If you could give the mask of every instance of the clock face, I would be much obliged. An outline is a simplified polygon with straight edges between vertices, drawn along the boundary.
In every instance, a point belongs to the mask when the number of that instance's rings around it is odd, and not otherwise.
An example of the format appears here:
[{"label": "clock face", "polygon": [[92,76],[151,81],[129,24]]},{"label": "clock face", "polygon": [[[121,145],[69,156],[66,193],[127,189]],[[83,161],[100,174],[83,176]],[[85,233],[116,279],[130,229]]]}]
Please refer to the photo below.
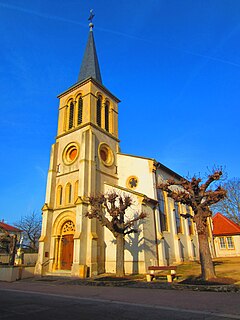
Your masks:
[{"label": "clock face", "polygon": [[77,160],[79,153],[79,147],[77,143],[73,142],[69,144],[68,144],[65,148],[63,152],[63,159],[64,163],[68,165],[73,163]]}]

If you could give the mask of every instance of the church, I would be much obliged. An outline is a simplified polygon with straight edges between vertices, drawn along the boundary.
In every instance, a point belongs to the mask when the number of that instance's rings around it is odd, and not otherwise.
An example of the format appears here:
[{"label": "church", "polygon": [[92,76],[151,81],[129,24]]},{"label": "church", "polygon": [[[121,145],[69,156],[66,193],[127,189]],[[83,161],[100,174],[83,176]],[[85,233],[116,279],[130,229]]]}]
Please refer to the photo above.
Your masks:
[{"label": "church", "polygon": [[[186,261],[198,259],[198,241],[195,226],[192,219],[193,212],[189,207],[175,202],[164,193],[156,187],[158,183],[169,178],[180,179],[179,175],[154,159],[122,153],[120,149],[118,133],[118,104],[120,100],[103,85],[101,75],[93,32],[93,25],[91,21],[88,39],[77,82],[58,96],[59,102],[58,128],[55,143],[52,145],[46,191],[45,203],[42,209],[42,232],[39,241],[39,250],[38,259],[35,269],[35,274],[40,275],[52,274],[79,277],[93,276],[103,273],[115,273],[116,255],[116,248],[115,239],[110,231],[106,228],[101,226],[96,219],[89,219],[85,216],[89,209],[88,196],[102,193],[106,194],[113,191],[117,193],[130,195],[134,204],[128,212],[128,217],[134,217],[135,212],[146,212],[146,218],[137,222],[138,233],[130,234],[125,237],[125,270],[127,274],[146,273],[149,265],[163,265],[176,264]],[[180,215],[189,213],[187,220]]]}]

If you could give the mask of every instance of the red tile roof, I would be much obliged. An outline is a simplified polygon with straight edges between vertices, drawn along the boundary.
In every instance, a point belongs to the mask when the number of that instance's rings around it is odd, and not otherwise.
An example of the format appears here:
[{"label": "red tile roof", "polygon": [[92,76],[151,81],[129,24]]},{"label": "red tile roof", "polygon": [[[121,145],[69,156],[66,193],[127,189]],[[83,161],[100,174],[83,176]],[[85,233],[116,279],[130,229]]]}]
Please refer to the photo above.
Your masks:
[{"label": "red tile roof", "polygon": [[223,235],[235,235],[240,234],[240,226],[220,213],[218,212],[213,218],[213,234],[214,236]]},{"label": "red tile roof", "polygon": [[3,222],[0,222],[0,227],[7,231],[12,232],[22,232],[21,230],[17,228],[7,224]]}]

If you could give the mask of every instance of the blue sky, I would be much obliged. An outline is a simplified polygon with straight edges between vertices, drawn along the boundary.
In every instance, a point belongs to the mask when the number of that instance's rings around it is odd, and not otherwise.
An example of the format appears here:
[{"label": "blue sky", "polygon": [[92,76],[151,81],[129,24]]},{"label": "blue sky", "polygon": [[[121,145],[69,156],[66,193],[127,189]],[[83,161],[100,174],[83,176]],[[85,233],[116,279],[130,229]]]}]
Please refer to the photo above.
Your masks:
[{"label": "blue sky", "polygon": [[122,101],[119,106],[119,132],[122,152],[154,158],[183,176],[203,173],[215,165],[225,166],[229,178],[240,177],[240,131],[239,127],[240,109],[240,0],[121,0],[117,1],[103,0],[86,1],[28,0],[0,0],[0,36],[1,40],[0,61],[1,115],[0,119],[1,167],[1,185],[0,218],[12,223],[16,221],[23,215],[40,210],[44,203],[46,180],[49,161],[50,148],[56,135],[58,108],[58,100],[56,96],[76,82],[88,35],[88,22],[89,10],[93,8],[96,15],[94,19],[94,33],[103,81],[104,85]]}]

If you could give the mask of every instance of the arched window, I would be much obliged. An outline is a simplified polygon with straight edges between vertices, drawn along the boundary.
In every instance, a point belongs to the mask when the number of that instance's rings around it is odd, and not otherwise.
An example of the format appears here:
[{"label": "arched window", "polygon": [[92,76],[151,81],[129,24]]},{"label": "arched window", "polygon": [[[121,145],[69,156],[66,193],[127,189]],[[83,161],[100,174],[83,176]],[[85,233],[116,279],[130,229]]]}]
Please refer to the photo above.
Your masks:
[{"label": "arched window", "polygon": [[179,205],[176,201],[174,204],[174,209],[175,215],[176,225],[177,233],[182,233],[182,227],[180,214],[179,209]]},{"label": "arched window", "polygon": [[102,98],[103,97],[99,96],[97,102],[96,115],[96,119],[97,125],[101,127],[101,110],[102,102]]},{"label": "arched window", "polygon": [[66,204],[72,203],[71,202],[72,198],[72,186],[69,182],[66,186],[65,199]]},{"label": "arched window", "polygon": [[58,206],[62,205],[62,187],[60,184],[57,188],[56,201],[56,205]]},{"label": "arched window", "polygon": [[70,130],[73,126],[74,120],[74,105],[73,101],[71,101],[69,109],[69,128]]},{"label": "arched window", "polygon": [[158,199],[159,209],[160,219],[161,231],[166,231],[168,230],[167,219],[167,215],[166,211],[164,198],[163,191],[158,189],[157,193]]},{"label": "arched window", "polygon": [[187,215],[187,220],[189,232],[189,235],[193,235],[194,233],[193,217],[191,215],[190,209],[187,205],[186,207]]},{"label": "arched window", "polygon": [[79,126],[82,122],[83,106],[83,101],[81,95],[78,100],[78,118],[77,123]]},{"label": "arched window", "polygon": [[78,179],[75,183],[74,190],[74,201],[76,201],[78,197],[78,191],[79,183]]},{"label": "arched window", "polygon": [[105,105],[105,128],[108,132],[109,130],[109,102],[107,101]]}]

